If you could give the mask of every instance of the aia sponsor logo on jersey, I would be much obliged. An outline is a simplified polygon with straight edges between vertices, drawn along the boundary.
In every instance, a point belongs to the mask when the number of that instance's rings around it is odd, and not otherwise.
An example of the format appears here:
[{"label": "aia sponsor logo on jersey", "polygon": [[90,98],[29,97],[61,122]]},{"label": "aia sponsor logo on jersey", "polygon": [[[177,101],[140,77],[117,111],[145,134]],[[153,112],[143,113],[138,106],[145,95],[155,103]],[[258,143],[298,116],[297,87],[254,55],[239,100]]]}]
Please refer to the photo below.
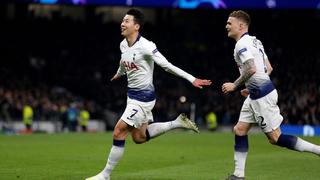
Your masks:
[{"label": "aia sponsor logo on jersey", "polygon": [[134,70],[135,71],[140,69],[135,65],[135,63],[134,62],[124,61],[123,62],[123,63],[127,72],[128,71]]}]

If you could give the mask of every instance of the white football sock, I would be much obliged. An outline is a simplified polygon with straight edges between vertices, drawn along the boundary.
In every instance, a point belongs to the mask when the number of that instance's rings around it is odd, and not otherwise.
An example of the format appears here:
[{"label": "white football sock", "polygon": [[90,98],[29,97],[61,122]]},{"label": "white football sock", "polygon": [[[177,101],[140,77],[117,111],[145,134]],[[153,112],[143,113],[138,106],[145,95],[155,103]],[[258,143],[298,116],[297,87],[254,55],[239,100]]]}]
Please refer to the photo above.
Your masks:
[{"label": "white football sock", "polygon": [[121,147],[113,145],[110,151],[107,163],[105,167],[101,173],[106,177],[110,176],[111,173],[114,168],[123,155],[124,151],[124,147]]},{"label": "white football sock", "polygon": [[236,176],[240,177],[244,177],[245,175],[245,165],[248,152],[243,152],[235,151],[234,154],[235,166],[235,170],[233,174]]},{"label": "white football sock", "polygon": [[320,155],[320,146],[318,146],[309,142],[306,141],[298,137],[297,136],[297,141],[295,147],[294,147],[297,151],[304,152],[310,152],[315,154]]},{"label": "white football sock", "polygon": [[158,136],[172,129],[173,129],[177,128],[182,127],[180,122],[177,120],[172,121],[159,123],[155,123],[148,125],[147,129],[149,133],[151,139]]}]

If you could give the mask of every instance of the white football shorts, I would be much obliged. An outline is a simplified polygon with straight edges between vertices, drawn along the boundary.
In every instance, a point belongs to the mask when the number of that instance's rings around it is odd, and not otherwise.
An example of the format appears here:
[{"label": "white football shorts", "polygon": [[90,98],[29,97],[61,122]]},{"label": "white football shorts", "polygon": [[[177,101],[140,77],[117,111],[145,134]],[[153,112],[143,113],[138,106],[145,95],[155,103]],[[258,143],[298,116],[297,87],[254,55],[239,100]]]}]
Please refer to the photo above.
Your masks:
[{"label": "white football shorts", "polygon": [[283,120],[283,118],[281,114],[280,115],[280,110],[277,104],[278,98],[278,94],[276,89],[274,89],[274,90],[265,96],[261,98],[254,100],[250,99],[249,95],[244,102],[241,110],[239,120],[240,122],[251,123],[258,123],[258,124],[263,132],[266,133],[270,132],[273,130],[277,129],[281,124]]},{"label": "white football shorts", "polygon": [[143,102],[132,99],[128,97],[127,100],[127,105],[125,110],[122,116],[121,115],[121,120],[122,120],[127,123],[127,124],[136,128],[140,128],[143,123],[146,123],[153,122],[153,117],[152,110],[155,105],[156,100],[148,102]]}]

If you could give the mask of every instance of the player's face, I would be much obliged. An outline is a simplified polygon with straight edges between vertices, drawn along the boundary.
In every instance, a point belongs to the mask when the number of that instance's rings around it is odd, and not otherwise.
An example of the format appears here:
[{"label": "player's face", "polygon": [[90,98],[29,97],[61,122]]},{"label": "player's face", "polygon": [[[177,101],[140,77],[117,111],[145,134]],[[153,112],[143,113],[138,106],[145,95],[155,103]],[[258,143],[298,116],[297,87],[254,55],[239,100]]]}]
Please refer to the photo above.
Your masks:
[{"label": "player's face", "polygon": [[237,21],[237,19],[233,17],[229,17],[227,21],[226,28],[226,29],[228,33],[228,37],[235,39],[238,37],[241,32],[240,29],[240,23],[238,19]]},{"label": "player's face", "polygon": [[130,15],[125,15],[125,16],[122,21],[121,26],[121,35],[124,35],[122,36],[127,37],[131,35],[139,30],[139,24],[136,24],[134,20],[134,16]]}]

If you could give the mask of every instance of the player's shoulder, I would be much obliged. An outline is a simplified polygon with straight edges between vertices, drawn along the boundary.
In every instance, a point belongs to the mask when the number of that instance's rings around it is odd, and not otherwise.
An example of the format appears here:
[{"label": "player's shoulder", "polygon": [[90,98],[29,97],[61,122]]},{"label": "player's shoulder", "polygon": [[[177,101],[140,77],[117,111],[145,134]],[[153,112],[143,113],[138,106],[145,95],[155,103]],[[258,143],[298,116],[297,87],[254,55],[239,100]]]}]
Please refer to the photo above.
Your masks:
[{"label": "player's shoulder", "polygon": [[236,50],[241,49],[247,46],[248,46],[248,39],[246,37],[242,37],[242,38],[238,40],[235,46],[235,48]]},{"label": "player's shoulder", "polygon": [[258,39],[256,39],[258,47],[262,47],[263,49],[263,45],[262,42]]},{"label": "player's shoulder", "polygon": [[246,35],[244,36],[240,39],[239,38],[239,42],[238,40],[236,44],[236,49],[242,49],[244,47],[249,47],[253,45],[254,41],[256,41],[257,40],[255,36]]},{"label": "player's shoulder", "polygon": [[140,40],[139,40],[142,47],[148,51],[151,52],[155,50],[157,48],[155,43],[141,36]]},{"label": "player's shoulder", "polygon": [[141,36],[140,41],[141,41],[141,45],[147,48],[151,47],[155,47],[156,46],[155,43]]}]

